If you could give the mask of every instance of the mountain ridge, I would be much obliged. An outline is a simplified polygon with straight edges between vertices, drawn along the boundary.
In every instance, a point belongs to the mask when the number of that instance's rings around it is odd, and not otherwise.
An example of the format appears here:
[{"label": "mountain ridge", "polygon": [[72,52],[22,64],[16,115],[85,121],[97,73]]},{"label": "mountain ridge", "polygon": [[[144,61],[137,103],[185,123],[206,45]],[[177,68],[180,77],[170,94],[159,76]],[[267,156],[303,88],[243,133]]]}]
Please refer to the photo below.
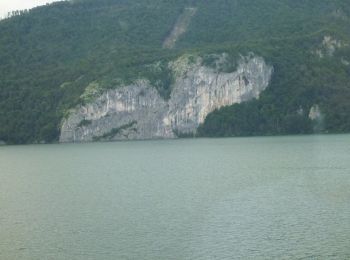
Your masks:
[{"label": "mountain ridge", "polygon": [[[293,1],[289,0],[247,1],[238,0],[192,1],[138,0],[134,1],[122,0],[82,0],[80,1],[58,2],[47,6],[36,8],[26,13],[0,21],[0,139],[7,143],[56,142],[60,134],[60,126],[67,111],[82,103],[81,96],[92,82],[98,82],[105,90],[127,85],[141,78],[147,78],[162,96],[169,97],[172,91],[173,77],[165,64],[183,55],[188,54],[206,57],[205,62],[211,63],[210,55],[227,53],[231,58],[227,67],[233,66],[238,57],[253,52],[264,59],[275,68],[270,85],[262,94],[259,99],[217,110],[210,114],[198,131],[200,136],[224,136],[290,134],[321,132],[350,132],[349,82],[350,40],[350,4],[340,1]],[[186,31],[177,40],[173,49],[162,49],[163,43],[184,9],[189,6],[197,8]],[[310,119],[307,112],[317,104],[324,117],[322,126]],[[342,44],[336,44],[330,56],[324,43],[325,37]],[[154,71],[150,65],[160,62],[160,70]]]}]

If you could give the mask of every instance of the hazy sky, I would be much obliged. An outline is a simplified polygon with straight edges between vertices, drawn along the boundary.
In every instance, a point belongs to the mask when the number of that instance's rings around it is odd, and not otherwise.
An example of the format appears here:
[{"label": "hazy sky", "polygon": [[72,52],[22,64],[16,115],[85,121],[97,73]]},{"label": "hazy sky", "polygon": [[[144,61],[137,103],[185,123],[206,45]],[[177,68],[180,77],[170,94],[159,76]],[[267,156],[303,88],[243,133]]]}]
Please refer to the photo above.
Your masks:
[{"label": "hazy sky", "polygon": [[50,3],[56,1],[54,0],[0,0],[0,18],[4,17],[8,12],[15,10],[29,9],[33,7],[41,5],[45,5],[46,3]]}]

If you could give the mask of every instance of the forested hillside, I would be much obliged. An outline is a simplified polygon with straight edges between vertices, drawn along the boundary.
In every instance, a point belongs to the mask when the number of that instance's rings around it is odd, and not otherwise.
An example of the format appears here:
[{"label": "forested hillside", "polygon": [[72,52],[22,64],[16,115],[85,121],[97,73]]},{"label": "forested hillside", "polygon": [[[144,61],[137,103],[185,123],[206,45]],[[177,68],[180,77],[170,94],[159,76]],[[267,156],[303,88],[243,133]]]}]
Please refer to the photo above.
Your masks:
[{"label": "forested hillside", "polygon": [[[97,82],[103,88],[114,88],[141,78],[149,79],[164,98],[169,97],[172,83],[170,73],[164,64],[183,54],[193,54],[205,57],[211,54],[226,52],[233,58],[253,52],[263,57],[274,69],[271,84],[259,99],[218,110],[209,115],[198,131],[199,136],[236,136],[310,133],[315,132],[350,132],[350,3],[342,0],[206,0],[199,1],[181,0],[174,1],[160,0],[76,0],[60,2],[32,9],[28,12],[0,21],[0,142],[13,143],[54,142],[58,140],[60,125],[68,110],[85,101],[82,96],[87,87]],[[178,38],[173,48],[163,48],[164,41],[169,35],[185,8],[194,8],[193,16],[186,29]],[[322,114],[317,120],[310,117],[310,109],[317,106]],[[152,70],[150,64],[159,64],[160,70]]]}]

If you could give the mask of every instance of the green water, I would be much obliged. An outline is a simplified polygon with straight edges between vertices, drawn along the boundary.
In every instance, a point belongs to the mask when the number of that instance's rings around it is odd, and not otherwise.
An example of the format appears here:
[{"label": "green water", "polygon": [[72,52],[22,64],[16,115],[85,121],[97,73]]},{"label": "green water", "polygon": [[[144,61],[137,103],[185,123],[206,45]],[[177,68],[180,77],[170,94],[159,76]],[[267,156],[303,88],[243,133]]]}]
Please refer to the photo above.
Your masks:
[{"label": "green water", "polygon": [[81,144],[0,147],[0,259],[177,259],[350,259],[350,135],[320,136],[210,139]]}]

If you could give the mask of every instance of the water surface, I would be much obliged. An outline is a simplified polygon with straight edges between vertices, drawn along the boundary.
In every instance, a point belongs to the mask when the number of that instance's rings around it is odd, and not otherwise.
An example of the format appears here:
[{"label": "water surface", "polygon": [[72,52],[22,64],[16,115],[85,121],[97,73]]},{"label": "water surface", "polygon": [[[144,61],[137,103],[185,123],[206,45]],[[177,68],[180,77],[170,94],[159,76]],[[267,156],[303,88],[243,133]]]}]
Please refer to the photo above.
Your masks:
[{"label": "water surface", "polygon": [[314,136],[184,140],[54,145],[12,146],[0,147],[0,259],[207,259],[350,259],[350,135]]}]

